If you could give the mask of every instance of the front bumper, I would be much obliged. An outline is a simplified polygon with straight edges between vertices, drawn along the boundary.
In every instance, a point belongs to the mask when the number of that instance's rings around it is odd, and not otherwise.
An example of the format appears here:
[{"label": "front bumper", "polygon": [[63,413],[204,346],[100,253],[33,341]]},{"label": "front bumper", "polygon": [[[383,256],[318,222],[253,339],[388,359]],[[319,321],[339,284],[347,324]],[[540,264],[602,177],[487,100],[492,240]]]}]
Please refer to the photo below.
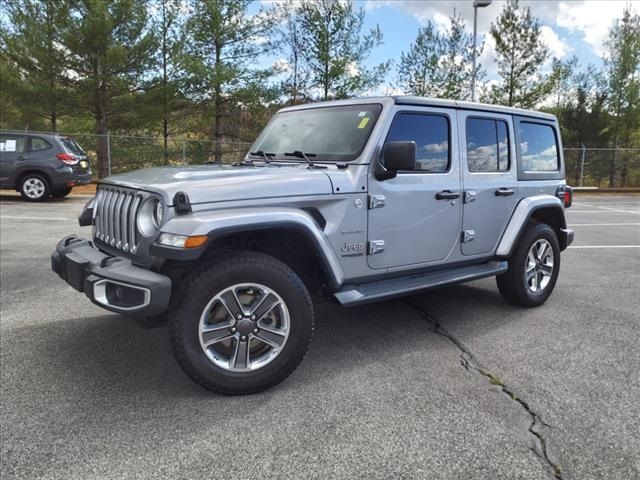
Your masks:
[{"label": "front bumper", "polygon": [[52,270],[78,291],[83,292],[94,303],[108,310],[120,313],[150,316],[162,313],[168,308],[171,294],[171,280],[167,276],[133,265],[129,259],[107,255],[94,247],[90,241],[71,235],[60,241],[51,257]]}]

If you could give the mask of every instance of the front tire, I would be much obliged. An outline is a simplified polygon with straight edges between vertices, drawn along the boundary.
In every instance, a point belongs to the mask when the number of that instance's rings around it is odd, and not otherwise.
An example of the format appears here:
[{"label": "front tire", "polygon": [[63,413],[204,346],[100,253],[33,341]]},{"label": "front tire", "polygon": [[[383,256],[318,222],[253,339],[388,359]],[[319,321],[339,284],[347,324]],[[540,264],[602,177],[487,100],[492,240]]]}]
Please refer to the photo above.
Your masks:
[{"label": "front tire", "polygon": [[273,257],[255,252],[242,252],[227,255],[208,264],[181,286],[177,305],[170,311],[168,323],[170,340],[177,361],[190,378],[205,388],[222,394],[247,394],[261,391],[280,383],[293,372],[305,355],[313,335],[314,311],[309,293],[298,275],[286,265]]},{"label": "front tire", "polygon": [[21,180],[19,190],[24,200],[32,202],[40,202],[46,200],[50,194],[50,189],[48,181],[42,175],[36,174],[26,174]]},{"label": "front tire", "polygon": [[509,268],[507,272],[496,277],[498,288],[503,297],[512,304],[527,307],[534,307],[543,304],[551,294],[554,288],[559,274],[560,264],[560,248],[556,233],[549,225],[542,223],[536,223],[528,226],[518,242],[509,260]]}]

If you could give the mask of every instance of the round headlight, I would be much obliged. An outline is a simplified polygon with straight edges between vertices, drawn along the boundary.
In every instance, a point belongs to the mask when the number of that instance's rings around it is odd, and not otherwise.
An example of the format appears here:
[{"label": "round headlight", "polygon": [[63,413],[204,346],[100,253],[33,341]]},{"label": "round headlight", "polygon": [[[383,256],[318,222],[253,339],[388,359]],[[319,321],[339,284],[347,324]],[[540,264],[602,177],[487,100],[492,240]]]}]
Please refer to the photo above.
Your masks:
[{"label": "round headlight", "polygon": [[160,222],[158,220],[158,213],[161,213],[159,218],[161,221],[162,211],[162,207],[160,201],[156,199],[148,199],[143,204],[138,212],[137,221],[137,227],[139,232],[144,236],[149,237],[156,233],[159,227]]}]

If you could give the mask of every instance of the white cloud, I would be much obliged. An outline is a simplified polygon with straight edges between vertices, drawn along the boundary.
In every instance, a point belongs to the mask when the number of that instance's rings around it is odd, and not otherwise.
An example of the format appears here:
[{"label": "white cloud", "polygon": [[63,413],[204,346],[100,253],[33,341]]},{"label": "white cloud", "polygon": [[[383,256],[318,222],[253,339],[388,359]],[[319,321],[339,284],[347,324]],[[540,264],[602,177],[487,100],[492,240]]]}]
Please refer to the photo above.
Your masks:
[{"label": "white cloud", "polygon": [[548,46],[551,57],[563,58],[571,51],[571,47],[561,39],[555,31],[550,27],[546,25],[542,25],[540,29],[542,39],[544,43]]},{"label": "white cloud", "polygon": [[580,33],[584,41],[593,48],[594,52],[600,56],[604,55],[606,49],[604,43],[608,37],[609,31],[617,19],[621,17],[624,9],[629,3],[625,1],[618,1],[611,0],[607,1],[561,2],[558,6],[558,10],[556,20],[558,26],[565,28],[571,31]]}]

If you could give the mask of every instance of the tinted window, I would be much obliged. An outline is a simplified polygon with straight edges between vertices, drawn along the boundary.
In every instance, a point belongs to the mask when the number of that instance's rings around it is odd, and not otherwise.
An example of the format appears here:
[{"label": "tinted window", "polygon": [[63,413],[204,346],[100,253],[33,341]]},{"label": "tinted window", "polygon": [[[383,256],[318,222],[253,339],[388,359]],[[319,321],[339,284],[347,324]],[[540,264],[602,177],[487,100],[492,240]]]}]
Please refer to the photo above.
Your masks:
[{"label": "tinted window", "polygon": [[2,134],[4,135],[0,135],[0,152],[9,152],[22,153],[26,151],[26,138],[25,136],[6,134]]},{"label": "tinted window", "polygon": [[51,148],[51,144],[42,138],[36,137],[32,137],[31,140],[31,151],[35,151],[44,150],[46,149]]},{"label": "tinted window", "polygon": [[522,169],[525,171],[555,171],[559,169],[559,159],[556,139],[553,128],[548,125],[525,122],[521,122],[519,128],[520,150]]},{"label": "tinted window", "polygon": [[466,136],[467,158],[469,171],[474,172],[492,172],[507,171],[509,168],[509,146],[508,129],[507,125],[504,121],[489,119],[469,118],[466,122]]},{"label": "tinted window", "polygon": [[277,113],[260,135],[252,147],[252,151],[262,150],[266,153],[274,153],[277,158],[297,150],[314,155],[313,160],[343,161],[354,160],[363,149],[375,124],[381,109],[381,105],[351,105],[349,106],[314,108]]},{"label": "tinted window", "polygon": [[399,113],[394,118],[388,134],[385,141],[414,141],[416,145],[416,170],[428,172],[446,172],[449,167],[449,127],[447,118],[439,115],[416,114],[410,113]]},{"label": "tinted window", "polygon": [[59,137],[60,141],[68,152],[73,153],[77,155],[86,155],[86,153],[74,139],[70,137]]}]

